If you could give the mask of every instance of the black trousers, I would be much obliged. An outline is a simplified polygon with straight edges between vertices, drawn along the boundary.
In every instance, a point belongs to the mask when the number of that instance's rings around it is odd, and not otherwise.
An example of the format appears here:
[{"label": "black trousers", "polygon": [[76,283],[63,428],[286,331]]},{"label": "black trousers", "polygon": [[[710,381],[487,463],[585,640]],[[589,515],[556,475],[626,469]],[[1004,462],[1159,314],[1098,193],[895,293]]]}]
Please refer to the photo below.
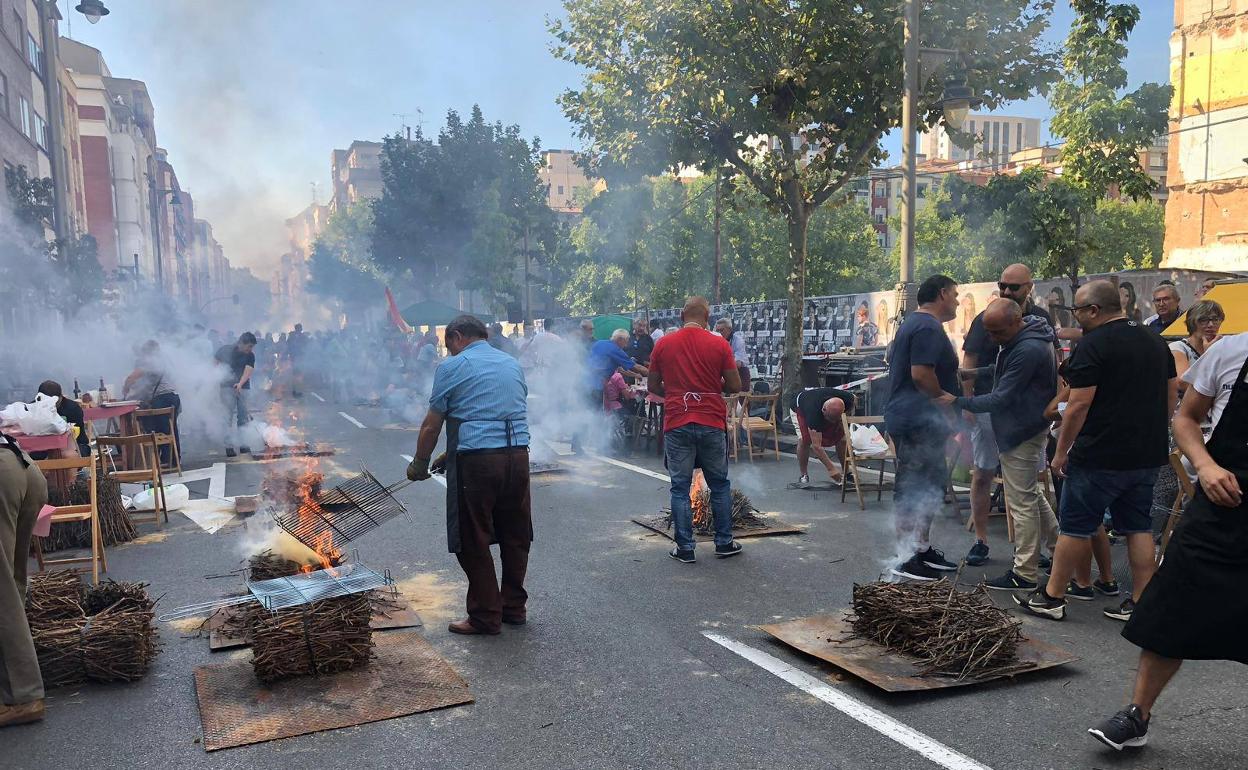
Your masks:
[{"label": "black trousers", "polygon": [[[180,458],[181,454],[180,437],[175,419],[181,415],[181,403],[180,396],[176,393],[161,393],[152,398],[149,408],[158,409],[173,407],[175,411],[173,421],[167,417],[157,416],[140,418],[141,426],[145,432],[157,432],[165,434],[172,433]],[[167,446],[160,447],[162,464],[167,464],[170,460],[171,449]]]}]

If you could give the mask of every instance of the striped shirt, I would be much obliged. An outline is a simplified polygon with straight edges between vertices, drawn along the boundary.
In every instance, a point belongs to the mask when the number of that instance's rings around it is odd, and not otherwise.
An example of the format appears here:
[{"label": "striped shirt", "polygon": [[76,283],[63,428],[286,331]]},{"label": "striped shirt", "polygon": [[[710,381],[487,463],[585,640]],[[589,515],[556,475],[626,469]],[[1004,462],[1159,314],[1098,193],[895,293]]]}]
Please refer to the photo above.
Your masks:
[{"label": "striped shirt", "polygon": [[510,418],[512,427],[511,446],[529,446],[529,433],[527,423],[527,388],[522,371],[516,359],[492,347],[484,340],[478,340],[439,364],[434,377],[430,408],[452,419],[463,421],[459,429],[458,452],[508,447],[506,419]]}]

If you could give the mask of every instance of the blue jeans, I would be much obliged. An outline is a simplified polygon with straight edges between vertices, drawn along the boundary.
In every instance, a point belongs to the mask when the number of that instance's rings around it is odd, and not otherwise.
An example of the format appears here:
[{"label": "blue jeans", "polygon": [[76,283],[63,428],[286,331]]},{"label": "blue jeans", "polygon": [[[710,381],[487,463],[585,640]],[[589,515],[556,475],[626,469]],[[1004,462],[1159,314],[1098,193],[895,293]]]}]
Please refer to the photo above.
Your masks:
[{"label": "blue jeans", "polygon": [[1106,510],[1110,515],[1115,533],[1126,535],[1152,532],[1151,512],[1154,486],[1159,469],[1112,470],[1083,468],[1071,463],[1068,467],[1059,507],[1059,533],[1069,537],[1090,538],[1102,523]]},{"label": "blue jeans", "polygon": [[728,475],[726,434],[723,429],[696,424],[688,424],[664,433],[665,463],[671,477],[671,503],[677,547],[682,551],[692,551],[695,546],[690,491],[695,467],[701,468],[710,490],[711,505],[715,529],[714,541],[716,545],[727,545],[733,542],[731,512],[731,487]]}]

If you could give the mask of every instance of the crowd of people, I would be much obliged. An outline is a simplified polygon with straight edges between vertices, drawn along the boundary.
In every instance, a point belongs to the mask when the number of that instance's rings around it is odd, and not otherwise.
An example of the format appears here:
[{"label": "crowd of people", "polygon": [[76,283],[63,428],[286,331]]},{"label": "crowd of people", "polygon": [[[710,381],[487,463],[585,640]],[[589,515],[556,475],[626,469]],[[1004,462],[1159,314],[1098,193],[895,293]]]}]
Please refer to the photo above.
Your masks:
[{"label": "crowd of people", "polygon": [[[1225,633],[1227,617],[1241,623],[1248,615],[1237,580],[1248,575],[1248,528],[1241,489],[1248,471],[1248,336],[1218,337],[1226,311],[1216,302],[1202,297],[1185,311],[1174,285],[1160,284],[1152,297],[1158,316],[1140,320],[1129,313],[1135,294],[1106,279],[1080,285],[1066,311],[1078,326],[1069,358],[1063,353],[1052,317],[1031,302],[1032,276],[1026,265],[1011,265],[1000,275],[1000,296],[972,320],[960,363],[941,325],[959,312],[958,284],[946,276],[930,276],[918,289],[918,310],[904,319],[889,355],[889,398],[883,414],[898,457],[894,504],[897,535],[904,552],[892,572],[909,579],[932,580],[959,568],[929,542],[931,522],[948,486],[947,445],[954,434],[970,435],[974,468],[970,496],[976,539],[964,562],[978,566],[989,560],[987,525],[993,480],[999,476],[1014,529],[1014,553],[1010,567],[985,587],[1010,592],[1021,610],[1045,619],[1064,620],[1068,600],[1120,595],[1110,559],[1109,532],[1126,542],[1132,592],[1104,609],[1106,617],[1126,622],[1123,635],[1142,649],[1132,704],[1088,731],[1113,749],[1144,745],[1153,703],[1184,659],[1221,659],[1248,662],[1248,651]],[[1176,444],[1198,486],[1173,534],[1158,569],[1158,540],[1156,488]],[[1187,335],[1169,344],[1159,334],[1183,317]],[[1056,490],[1056,514],[1045,492],[1044,479],[1050,471]],[[1090,576],[1093,560],[1098,564],[1098,580]]]}]

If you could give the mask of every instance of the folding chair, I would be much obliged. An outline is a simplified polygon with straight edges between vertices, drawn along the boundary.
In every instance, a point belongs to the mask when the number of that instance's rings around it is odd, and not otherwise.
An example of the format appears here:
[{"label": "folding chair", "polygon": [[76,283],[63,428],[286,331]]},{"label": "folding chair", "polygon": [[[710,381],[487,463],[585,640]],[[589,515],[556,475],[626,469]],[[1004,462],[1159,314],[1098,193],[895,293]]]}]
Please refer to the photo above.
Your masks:
[{"label": "folding chair", "polygon": [[158,448],[165,446],[170,447],[170,460],[167,464],[162,460],[160,464],[163,472],[176,470],[179,476],[182,472],[180,460],[180,453],[177,443],[176,411],[174,407],[164,407],[166,408],[143,409],[137,410],[133,413],[141,426],[143,418],[166,418],[168,421],[162,421],[168,428],[168,432],[153,431],[150,435],[153,435]]},{"label": "folding chair", "polygon": [[[754,456],[752,440],[752,434],[756,431],[772,431],[776,461],[780,460],[778,442],[777,405],[779,394],[748,394],[746,398],[746,412],[739,418],[737,427],[745,431],[750,462],[753,462]],[[764,418],[751,416],[751,407],[755,404],[766,404],[768,417]],[[765,447],[761,447],[760,454],[765,453]]]},{"label": "folding chair", "polygon": [[731,460],[738,461],[739,437],[741,429],[741,419],[748,414],[748,401],[749,393],[743,392],[725,396],[727,407],[727,421],[728,439],[732,454]]},{"label": "folding chair", "polygon": [[[94,456],[82,458],[52,459],[35,462],[44,474],[70,471],[75,476],[80,469],[89,468],[89,503],[83,504],[56,506],[51,518],[52,524],[83,521],[90,522],[91,536],[90,556],[44,559],[39,539],[34,540],[36,561],[40,572],[50,565],[76,565],[89,564],[93,584],[99,583],[99,573],[107,570],[99,518],[97,496],[97,474]],[[76,571],[82,567],[73,567]]]},{"label": "folding chair", "polygon": [[1157,565],[1161,564],[1175,527],[1187,503],[1194,497],[1195,488],[1182,461],[1182,451],[1177,449],[1169,454],[1169,462],[1176,475],[1179,485],[1179,489],[1172,504],[1170,513],[1163,530],[1160,546],[1156,556]]},{"label": "folding chair", "polygon": [[[846,444],[845,460],[843,474],[852,470],[853,484],[860,503],[860,509],[865,511],[865,500],[863,492],[877,491],[877,501],[882,500],[882,492],[887,488],[884,482],[884,474],[886,462],[891,460],[894,464],[894,477],[897,469],[897,457],[895,447],[891,439],[883,432],[884,418],[880,416],[856,417],[842,414],[841,418]],[[874,425],[881,429],[881,433],[885,438],[888,447],[885,451],[876,453],[865,453],[854,449],[852,442],[852,425]],[[880,461],[879,474],[877,483],[866,486],[862,480],[860,461],[875,460]],[[842,484],[841,503],[845,502],[849,481],[847,477]]]},{"label": "folding chair", "polygon": [[[162,514],[166,523],[168,518],[158,449],[154,434],[140,434],[133,436],[103,436],[96,438],[101,470],[118,483],[129,483],[150,484],[154,493],[155,509],[149,519],[145,513],[130,513],[132,522],[145,523],[150,520],[160,526]],[[110,451],[112,447],[119,448],[123,457],[129,457],[134,467],[118,468]]]}]

